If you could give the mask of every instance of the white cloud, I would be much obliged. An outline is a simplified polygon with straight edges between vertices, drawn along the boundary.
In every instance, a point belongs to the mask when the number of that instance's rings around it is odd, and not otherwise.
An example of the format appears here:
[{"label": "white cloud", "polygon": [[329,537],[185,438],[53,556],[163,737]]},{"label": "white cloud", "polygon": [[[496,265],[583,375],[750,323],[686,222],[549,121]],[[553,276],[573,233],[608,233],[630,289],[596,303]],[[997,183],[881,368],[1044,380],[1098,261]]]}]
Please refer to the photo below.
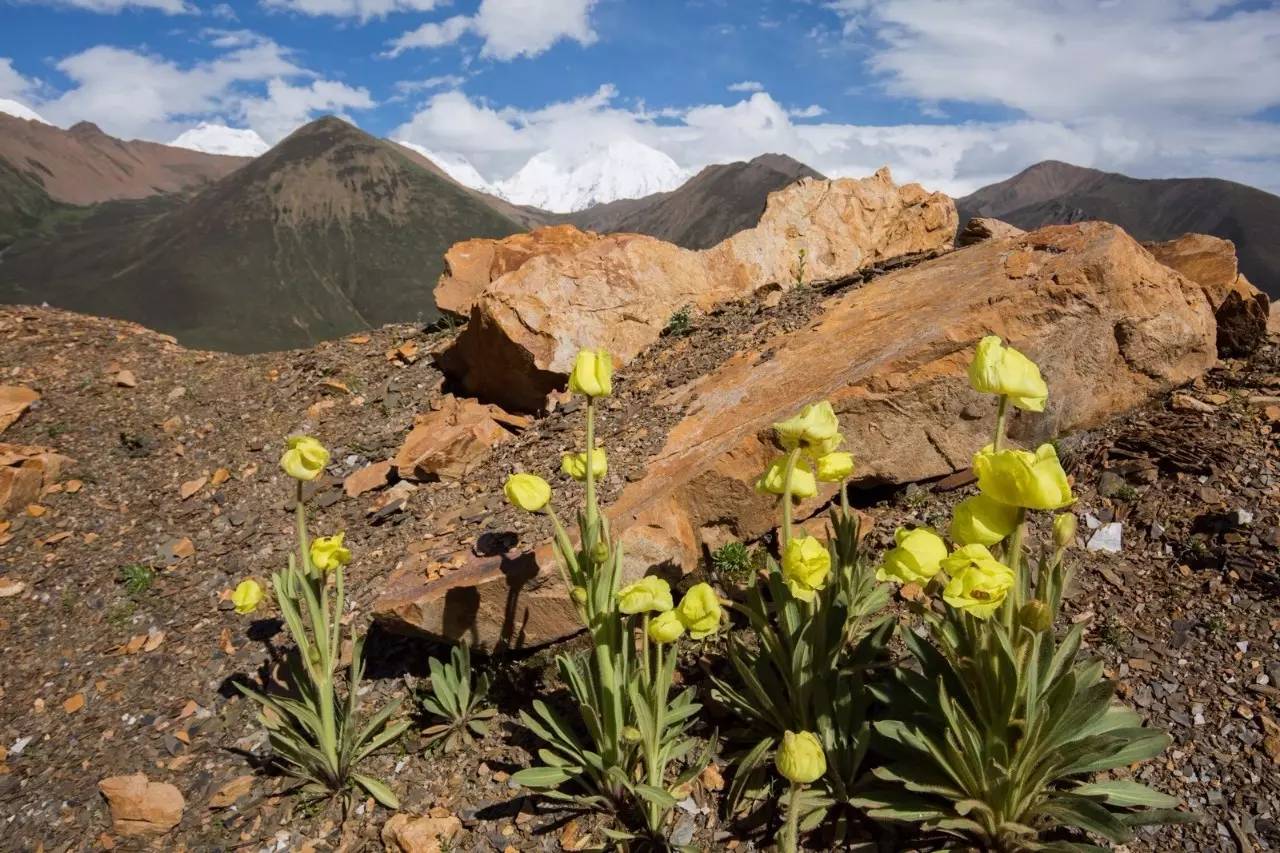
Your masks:
[{"label": "white cloud", "polygon": [[128,9],[138,9],[157,10],[169,15],[184,14],[197,14],[200,9],[184,0],[37,0],[45,5],[66,6],[88,11],[106,14],[116,14]]},{"label": "white cloud", "polygon": [[[272,144],[320,111],[367,108],[374,104],[367,90],[324,79],[296,63],[290,52],[269,39],[247,31],[205,31],[206,40],[224,52],[210,60],[183,65],[158,55],[101,45],[59,60],[55,67],[73,82],[65,91],[36,103],[42,113],[62,127],[84,120],[96,123],[111,135],[167,141],[200,119],[230,117],[243,121]],[[301,86],[289,81],[306,80]]]},{"label": "white cloud", "polygon": [[245,99],[240,103],[240,113],[249,126],[265,139],[273,143],[281,139],[319,113],[337,113],[344,116],[347,109],[366,109],[376,105],[364,87],[354,88],[343,83],[326,80],[317,80],[308,85],[296,86],[279,79],[272,79],[268,84],[265,96]]},{"label": "white cloud", "polygon": [[455,16],[440,22],[429,22],[390,41],[389,56],[396,56],[406,50],[419,48],[432,49],[454,43],[467,34],[474,34],[482,41],[481,56],[505,62],[520,57],[534,57],[544,52],[562,39],[574,40],[583,45],[592,44],[597,38],[590,22],[590,14],[597,0],[482,0],[475,16]]},{"label": "white cloud", "polygon": [[787,110],[788,115],[793,118],[805,119],[819,117],[826,114],[827,110],[819,105],[814,104],[805,107],[793,108]]},{"label": "white cloud", "polygon": [[831,176],[864,176],[887,163],[899,181],[914,181],[960,196],[1032,164],[1050,158],[1147,177],[1217,175],[1277,191],[1280,160],[1275,124],[1247,120],[1189,123],[1176,135],[1111,118],[1072,122],[1029,118],[1012,121],[878,126],[793,121],[793,116],[767,93],[761,92],[732,104],[710,104],[656,111],[624,106],[611,85],[584,97],[527,111],[475,101],[458,91],[439,93],[392,135],[432,148],[453,151],[470,160],[491,183],[509,177],[533,155],[548,149],[570,158],[588,142],[603,143],[618,137],[632,138],[662,150],[687,169],[775,152],[788,154]]},{"label": "white cloud", "polygon": [[264,7],[313,16],[354,17],[363,22],[375,18],[382,18],[397,12],[422,12],[431,11],[439,6],[448,4],[449,0],[261,0]]},{"label": "white cloud", "polygon": [[456,89],[466,82],[466,78],[460,75],[452,74],[427,77],[421,80],[403,80],[395,82],[394,87],[399,93],[407,95],[416,92],[428,91],[436,89]]},{"label": "white cloud", "polygon": [[731,84],[727,87],[728,91],[735,92],[755,92],[764,91],[765,87],[762,83],[752,80],[745,80]]},{"label": "white cloud", "polygon": [[8,98],[22,101],[36,98],[41,88],[41,84],[37,80],[24,76],[14,68],[10,58],[0,57],[0,97]]}]

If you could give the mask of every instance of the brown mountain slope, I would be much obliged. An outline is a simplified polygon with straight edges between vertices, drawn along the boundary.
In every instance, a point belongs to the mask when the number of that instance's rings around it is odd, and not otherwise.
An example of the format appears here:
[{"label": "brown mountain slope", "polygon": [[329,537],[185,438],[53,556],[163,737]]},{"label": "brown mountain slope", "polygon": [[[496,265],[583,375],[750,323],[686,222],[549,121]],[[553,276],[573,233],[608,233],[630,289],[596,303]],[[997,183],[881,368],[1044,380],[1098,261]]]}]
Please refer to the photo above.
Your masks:
[{"label": "brown mountain slope", "polygon": [[0,114],[0,158],[13,169],[31,177],[54,201],[82,205],[120,199],[133,199],[198,187],[223,177],[248,162],[250,158],[216,155],[143,141],[125,141],[109,136],[91,123],[81,122],[66,130],[42,123]]},{"label": "brown mountain slope", "polygon": [[1256,285],[1274,298],[1280,297],[1280,197],[1238,183],[1210,178],[1140,179],[1046,160],[1002,182],[985,187],[956,201],[962,225],[972,216],[996,217],[1028,230],[1047,224],[1099,219],[1116,223],[1140,240],[1167,240],[1189,232],[1206,233],[1233,241],[1237,248],[1240,270]]},{"label": "brown mountain slope", "polygon": [[630,232],[650,235],[689,249],[705,249],[759,222],[769,194],[804,177],[823,177],[818,172],[785,155],[765,154],[748,161],[708,166],[676,190],[636,199],[623,199],[557,218],[557,222],[568,222],[584,229],[602,232]]},{"label": "brown mountain slope", "polygon": [[190,346],[245,352],[296,347],[388,322],[435,318],[432,290],[442,267],[442,254],[454,241],[473,236],[503,236],[520,230],[520,226],[431,169],[409,159],[399,147],[373,137],[334,117],[305,125],[267,153],[193,196],[109,203],[46,238],[23,240],[11,247],[0,267],[0,301],[49,304],[134,321],[174,335]]}]

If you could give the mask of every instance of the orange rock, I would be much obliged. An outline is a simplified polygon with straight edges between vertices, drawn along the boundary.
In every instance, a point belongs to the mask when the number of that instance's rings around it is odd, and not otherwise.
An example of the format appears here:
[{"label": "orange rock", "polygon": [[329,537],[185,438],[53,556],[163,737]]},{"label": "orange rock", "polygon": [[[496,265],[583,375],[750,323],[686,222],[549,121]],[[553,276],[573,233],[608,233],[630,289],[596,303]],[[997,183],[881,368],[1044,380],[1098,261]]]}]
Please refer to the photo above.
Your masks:
[{"label": "orange rock", "polygon": [[125,369],[119,371],[113,378],[114,384],[120,387],[132,388],[137,386],[138,382],[134,374],[131,370]]},{"label": "orange rock", "polygon": [[255,777],[251,775],[241,775],[227,782],[216,792],[211,797],[208,804],[209,809],[220,809],[229,807],[242,797],[248,794],[252,789]]},{"label": "orange rock", "polygon": [[2,432],[18,419],[30,406],[34,402],[40,399],[40,394],[29,388],[17,386],[0,385],[0,432]]},{"label": "orange rock", "polygon": [[39,499],[44,490],[57,482],[64,467],[73,460],[44,447],[0,443],[0,516],[16,513]]},{"label": "orange rock", "polygon": [[388,853],[440,853],[444,843],[449,841],[461,828],[461,820],[452,814],[444,817],[422,816],[414,816],[404,813],[397,813],[387,820],[381,834],[382,841]]},{"label": "orange rock", "polygon": [[990,239],[1000,239],[1026,234],[1024,230],[998,219],[985,217],[974,217],[969,219],[957,236],[956,243],[957,247],[969,246]]},{"label": "orange rock", "polygon": [[383,487],[388,483],[391,473],[392,463],[389,459],[366,466],[354,472],[346,477],[343,484],[345,494],[349,497],[356,497],[367,492]]},{"label": "orange rock", "polygon": [[477,400],[446,395],[440,399],[440,408],[416,416],[413,428],[393,460],[398,475],[405,479],[426,479],[434,476],[443,479],[460,479],[486,459],[494,447],[510,439],[513,434],[501,424],[512,423],[512,417],[495,406],[481,404]]},{"label": "orange rock", "polygon": [[893,257],[949,248],[956,229],[955,204],[942,193],[928,193],[915,183],[897,187],[886,168],[862,180],[802,180],[772,194],[757,226],[738,233],[705,251],[687,250],[654,238],[635,234],[581,235],[569,249],[534,255],[488,284],[474,301],[468,326],[441,356],[441,365],[469,393],[518,411],[539,411],[550,392],[563,386],[578,349],[600,346],[612,353],[616,366],[623,366],[659,337],[675,309],[685,304],[703,312],[724,301],[751,295],[760,286],[775,282],[785,288],[795,286],[797,256],[805,250],[805,282],[843,278]]},{"label": "orange rock", "polygon": [[[977,342],[987,334],[999,334],[1041,364],[1051,392],[1044,415],[1016,415],[1010,426],[1011,439],[1026,446],[1100,422],[1200,376],[1215,361],[1213,312],[1197,285],[1157,262],[1121,229],[1102,222],[1044,228],[1029,234],[984,242],[884,276],[828,301],[814,323],[764,342],[760,352],[741,352],[710,373],[671,391],[656,404],[686,410],[639,480],[629,483],[609,510],[613,530],[623,543],[628,578],[652,569],[689,570],[697,566],[706,530],[722,526],[740,540],[755,539],[778,523],[773,499],[755,494],[751,482],[777,452],[769,425],[817,399],[831,399],[861,479],[869,483],[902,483],[944,476],[969,466],[973,453],[990,440],[995,406],[967,384],[967,366]],[[480,645],[544,643],[570,634],[578,626],[545,549],[517,558],[471,558],[460,571],[426,582],[421,557],[407,557],[374,607],[376,618],[392,626],[453,638],[467,636]],[[1036,272],[1014,279],[1005,266],[1010,252],[1027,252]],[[829,499],[835,487],[800,507],[801,520]]]},{"label": "orange rock", "polygon": [[114,832],[122,836],[162,835],[168,832],[180,822],[185,806],[185,800],[177,788],[167,783],[149,781],[143,773],[133,775],[110,777],[100,781],[99,789],[108,802],[112,816]]}]

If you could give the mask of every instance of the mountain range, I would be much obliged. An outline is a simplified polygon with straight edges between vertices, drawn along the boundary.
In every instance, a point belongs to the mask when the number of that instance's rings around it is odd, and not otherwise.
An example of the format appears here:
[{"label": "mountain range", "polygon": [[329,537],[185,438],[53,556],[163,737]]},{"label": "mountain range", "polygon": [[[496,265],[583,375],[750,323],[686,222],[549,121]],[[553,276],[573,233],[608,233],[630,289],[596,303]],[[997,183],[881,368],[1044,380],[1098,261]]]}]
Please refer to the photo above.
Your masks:
[{"label": "mountain range", "polygon": [[[406,143],[376,138],[335,117],[319,118],[254,159],[110,137],[89,123],[62,130],[38,120],[0,114],[0,301],[53,305],[136,321],[176,336],[186,345],[232,351],[256,351],[300,346],[389,322],[437,318],[433,290],[449,245],[471,237],[497,237],[550,224],[572,224],[585,230],[637,232],[700,250],[758,222],[770,193],[802,178],[823,176],[790,157],[770,153],[745,162],[708,166],[675,188],[559,213],[505,199],[466,161]],[[1115,221],[1141,239],[1162,241],[1192,230],[1224,237],[1237,243],[1242,272],[1271,295],[1280,295],[1280,198],[1239,184],[1211,179],[1144,180],[1048,161],[958,200],[962,224],[970,216],[994,216],[1025,228],[1097,218]],[[670,182],[673,173],[666,163],[636,175],[636,163],[659,163],[636,145],[603,145],[603,160],[571,169],[557,206],[566,207]],[[212,124],[189,132],[187,144],[232,151],[255,150],[254,138]]]}]

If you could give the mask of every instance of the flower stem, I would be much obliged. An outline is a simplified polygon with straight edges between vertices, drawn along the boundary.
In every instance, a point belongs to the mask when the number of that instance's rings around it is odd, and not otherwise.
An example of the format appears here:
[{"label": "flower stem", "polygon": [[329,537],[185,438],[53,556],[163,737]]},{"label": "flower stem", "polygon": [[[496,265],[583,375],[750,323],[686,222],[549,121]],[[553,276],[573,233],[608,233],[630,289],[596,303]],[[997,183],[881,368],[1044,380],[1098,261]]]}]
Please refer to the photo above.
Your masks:
[{"label": "flower stem", "polygon": [[798,799],[801,785],[793,783],[790,787],[787,808],[787,813],[783,830],[779,840],[779,847],[780,853],[796,853],[798,846]]},{"label": "flower stem", "polygon": [[1004,441],[1009,397],[1006,395],[1001,395],[999,399],[993,444],[993,449],[997,451],[1001,450]]},{"label": "flower stem", "polygon": [[783,526],[782,533],[782,550],[786,545],[792,538],[792,514],[793,514],[791,497],[792,477],[801,452],[798,448],[793,450],[788,454],[786,466],[784,472],[784,488],[782,498]]},{"label": "flower stem", "polygon": [[598,514],[596,499],[594,469],[595,421],[595,398],[588,396],[587,400],[586,423],[586,462],[585,493],[586,515],[588,530],[583,531],[583,545],[589,555],[595,545]]}]

